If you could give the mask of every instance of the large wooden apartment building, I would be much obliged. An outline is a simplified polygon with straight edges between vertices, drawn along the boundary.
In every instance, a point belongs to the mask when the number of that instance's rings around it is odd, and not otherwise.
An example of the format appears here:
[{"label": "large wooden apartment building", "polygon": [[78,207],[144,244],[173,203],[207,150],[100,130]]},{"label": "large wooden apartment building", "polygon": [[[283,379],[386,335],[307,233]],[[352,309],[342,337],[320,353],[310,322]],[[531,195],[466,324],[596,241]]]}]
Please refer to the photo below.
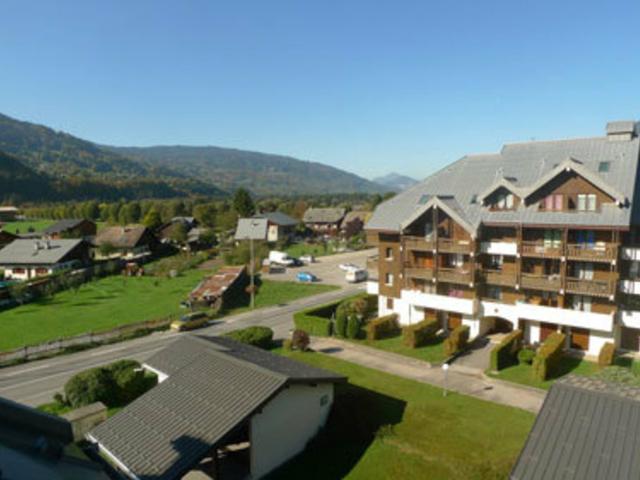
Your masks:
[{"label": "large wooden apartment building", "polygon": [[366,226],[369,239],[379,245],[378,282],[369,282],[369,292],[379,294],[380,313],[396,312],[402,324],[411,324],[427,318],[439,318],[446,329],[467,323],[473,337],[495,330],[523,329],[527,342],[541,342],[552,332],[560,330],[568,334],[569,347],[596,355],[605,342],[614,342],[621,349],[640,351],[640,187],[637,183],[640,147],[636,122],[610,122],[603,137],[507,144],[498,154],[468,155],[379,206]]}]

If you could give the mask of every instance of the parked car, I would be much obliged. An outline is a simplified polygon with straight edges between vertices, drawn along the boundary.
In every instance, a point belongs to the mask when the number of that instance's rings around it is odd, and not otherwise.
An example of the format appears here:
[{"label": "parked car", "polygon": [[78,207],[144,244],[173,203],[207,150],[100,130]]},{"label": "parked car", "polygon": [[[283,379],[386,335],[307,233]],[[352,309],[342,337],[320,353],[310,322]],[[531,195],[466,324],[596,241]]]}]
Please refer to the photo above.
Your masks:
[{"label": "parked car", "polygon": [[301,261],[307,264],[315,263],[316,261],[315,257],[313,255],[309,254],[305,255],[302,255],[300,258]]},{"label": "parked car", "polygon": [[360,267],[359,266],[352,263],[343,263],[339,265],[339,268],[344,271],[347,271],[360,269]]},{"label": "parked car", "polygon": [[296,277],[299,282],[314,282],[318,280],[316,276],[313,274],[309,272],[299,272]]},{"label": "parked car", "polygon": [[270,262],[280,265],[288,267],[288,266],[292,266],[295,264],[295,260],[289,256],[286,252],[276,251],[269,251],[269,256],[268,258]]},{"label": "parked car", "polygon": [[207,324],[209,319],[207,312],[194,312],[184,315],[178,320],[173,321],[170,326],[171,330],[178,331],[182,331],[194,329],[201,327]]},{"label": "parked car", "polygon": [[349,283],[356,283],[366,281],[368,277],[368,272],[364,269],[359,268],[357,269],[351,269],[346,272],[345,280]]}]

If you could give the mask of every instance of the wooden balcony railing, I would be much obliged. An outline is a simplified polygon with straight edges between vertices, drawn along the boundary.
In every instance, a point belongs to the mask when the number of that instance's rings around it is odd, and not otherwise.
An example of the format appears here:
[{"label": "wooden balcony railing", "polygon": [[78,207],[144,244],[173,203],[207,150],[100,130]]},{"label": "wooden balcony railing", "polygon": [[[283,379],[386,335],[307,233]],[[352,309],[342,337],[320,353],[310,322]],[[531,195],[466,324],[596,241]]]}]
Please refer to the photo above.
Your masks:
[{"label": "wooden balcony railing", "polygon": [[561,279],[560,275],[533,275],[535,274],[521,273],[521,286],[524,288],[548,291],[559,291],[561,288]]},{"label": "wooden balcony railing", "polygon": [[434,276],[434,271],[432,268],[424,267],[419,267],[411,266],[409,267],[405,267],[404,272],[406,277],[409,278],[425,280],[432,280]]},{"label": "wooden balcony railing", "polygon": [[615,260],[617,257],[617,246],[614,244],[607,243],[605,244],[593,244],[589,245],[585,244],[567,244],[567,258],[571,260],[605,261],[607,262]]},{"label": "wooden balcony railing", "polygon": [[439,268],[437,274],[437,280],[439,281],[460,284],[468,284],[472,283],[472,276],[470,271],[448,268]]},{"label": "wooden balcony railing", "polygon": [[523,241],[521,251],[523,256],[537,257],[546,258],[558,258],[562,256],[563,250],[562,245],[555,244],[554,246],[546,245],[542,242]]},{"label": "wooden balcony railing", "polygon": [[471,241],[456,240],[445,238],[439,238],[437,243],[439,251],[453,253],[458,253],[467,254],[472,252],[473,246]]},{"label": "wooden balcony railing", "polygon": [[511,272],[505,272],[498,270],[492,270],[484,269],[481,275],[485,283],[492,285],[509,286],[516,286],[516,277],[515,273]]},{"label": "wooden balcony railing", "polygon": [[616,290],[616,280],[590,280],[574,278],[567,278],[566,283],[566,290],[570,293],[604,297],[608,297],[614,295]]},{"label": "wooden balcony railing", "polygon": [[405,248],[409,250],[428,251],[432,251],[436,249],[436,245],[434,239],[428,239],[424,237],[414,236],[404,236],[403,240]]}]

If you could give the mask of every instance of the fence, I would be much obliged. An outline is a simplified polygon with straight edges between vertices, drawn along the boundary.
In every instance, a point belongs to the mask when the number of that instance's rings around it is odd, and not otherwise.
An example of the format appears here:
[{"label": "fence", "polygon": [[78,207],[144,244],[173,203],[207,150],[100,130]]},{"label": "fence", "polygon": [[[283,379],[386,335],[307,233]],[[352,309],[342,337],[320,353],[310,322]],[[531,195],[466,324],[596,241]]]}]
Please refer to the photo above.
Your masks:
[{"label": "fence", "polygon": [[59,339],[37,345],[20,347],[20,348],[8,351],[0,352],[0,365],[14,362],[32,360],[45,356],[60,353],[66,349],[70,348],[104,344],[120,338],[137,333],[141,331],[159,329],[168,327],[175,318],[171,316],[169,317],[120,326],[108,331],[95,333],[91,332],[71,337]]}]

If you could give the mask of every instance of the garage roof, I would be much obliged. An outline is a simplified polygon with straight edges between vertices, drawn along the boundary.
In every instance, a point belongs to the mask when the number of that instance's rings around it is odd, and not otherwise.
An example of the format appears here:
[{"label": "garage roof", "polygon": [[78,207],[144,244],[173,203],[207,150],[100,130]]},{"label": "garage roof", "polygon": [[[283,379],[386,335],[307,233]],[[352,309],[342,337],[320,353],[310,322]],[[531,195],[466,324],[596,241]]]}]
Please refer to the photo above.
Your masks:
[{"label": "garage roof", "polygon": [[140,480],[159,480],[179,478],[192,468],[219,442],[237,427],[242,426],[246,420],[288,384],[298,382],[314,383],[344,381],[344,377],[319,369],[228,339],[185,336],[151,358],[146,364],[166,374],[168,378],[91,432],[91,437]]}]

